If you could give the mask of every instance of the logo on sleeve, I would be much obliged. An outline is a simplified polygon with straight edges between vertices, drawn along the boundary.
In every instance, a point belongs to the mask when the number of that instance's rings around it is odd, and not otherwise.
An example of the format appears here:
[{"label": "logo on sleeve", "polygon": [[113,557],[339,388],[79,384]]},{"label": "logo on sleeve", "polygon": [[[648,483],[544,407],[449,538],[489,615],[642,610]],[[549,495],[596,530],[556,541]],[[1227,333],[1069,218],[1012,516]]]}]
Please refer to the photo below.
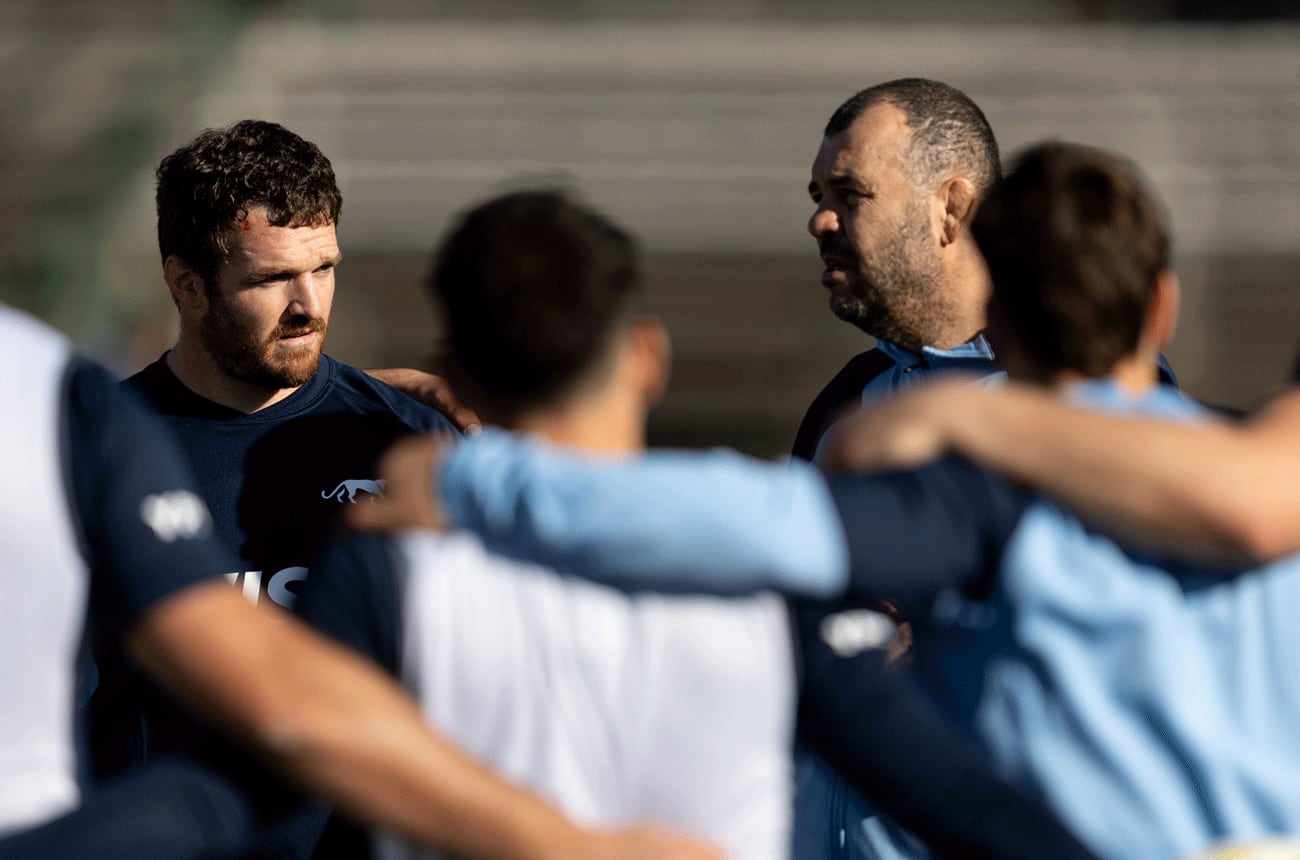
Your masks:
[{"label": "logo on sleeve", "polygon": [[370,495],[372,500],[384,494],[385,481],[380,480],[353,479],[341,481],[332,491],[320,493],[323,499],[336,499],[340,504],[344,502],[356,503],[358,493]]},{"label": "logo on sleeve", "polygon": [[161,542],[170,543],[180,539],[194,539],[206,536],[212,527],[211,518],[205,503],[192,492],[185,490],[176,490],[148,496],[141,502],[140,513],[141,519],[154,533]]},{"label": "logo on sleeve", "polygon": [[897,627],[891,619],[882,613],[866,609],[853,609],[827,616],[822,622],[819,632],[824,643],[840,658],[851,658],[865,651],[887,647],[897,633]]}]

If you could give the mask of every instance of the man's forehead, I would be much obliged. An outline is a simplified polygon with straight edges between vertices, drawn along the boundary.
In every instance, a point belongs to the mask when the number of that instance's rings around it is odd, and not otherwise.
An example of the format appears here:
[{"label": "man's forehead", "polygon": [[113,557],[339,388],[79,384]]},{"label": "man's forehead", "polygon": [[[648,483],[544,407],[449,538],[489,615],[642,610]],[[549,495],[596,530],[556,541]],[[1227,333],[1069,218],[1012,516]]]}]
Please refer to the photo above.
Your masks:
[{"label": "man's forehead", "polygon": [[906,114],[896,106],[887,102],[882,102],[867,109],[845,129],[823,139],[813,164],[813,175],[847,172],[872,166],[896,166],[901,164],[903,154],[911,132],[906,120]]},{"label": "man's forehead", "polygon": [[309,263],[336,256],[339,252],[334,222],[326,222],[320,225],[288,226],[278,227],[270,224],[264,207],[251,209],[245,218],[235,223],[229,231],[229,257],[232,261],[241,259],[248,260],[270,258]]}]

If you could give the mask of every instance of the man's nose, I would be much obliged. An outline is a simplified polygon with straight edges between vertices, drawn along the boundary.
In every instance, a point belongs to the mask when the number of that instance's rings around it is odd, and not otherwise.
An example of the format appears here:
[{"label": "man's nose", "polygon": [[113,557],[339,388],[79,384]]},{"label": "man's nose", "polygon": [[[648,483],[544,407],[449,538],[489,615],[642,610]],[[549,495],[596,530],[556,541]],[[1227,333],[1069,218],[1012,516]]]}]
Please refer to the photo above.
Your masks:
[{"label": "man's nose", "polygon": [[807,226],[808,231],[813,238],[820,238],[826,235],[833,234],[839,230],[839,223],[838,218],[834,212],[827,208],[819,205],[809,219]]},{"label": "man's nose", "polygon": [[288,311],[291,315],[304,316],[314,320],[323,317],[324,308],[320,289],[310,272],[296,277],[293,281],[293,286]]}]

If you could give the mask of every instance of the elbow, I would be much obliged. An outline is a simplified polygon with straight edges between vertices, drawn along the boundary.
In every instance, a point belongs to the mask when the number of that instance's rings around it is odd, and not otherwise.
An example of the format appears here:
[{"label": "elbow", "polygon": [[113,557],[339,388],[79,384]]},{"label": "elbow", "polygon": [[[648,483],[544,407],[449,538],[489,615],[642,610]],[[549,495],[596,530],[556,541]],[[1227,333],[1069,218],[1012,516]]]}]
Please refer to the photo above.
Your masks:
[{"label": "elbow", "polygon": [[799,545],[794,552],[789,553],[773,572],[773,579],[779,589],[786,594],[816,599],[834,599],[843,595],[849,579],[849,559],[847,546],[839,539],[812,541]]},{"label": "elbow", "polygon": [[1284,556],[1300,551],[1300,513],[1293,517],[1281,517],[1274,513],[1268,516],[1251,518],[1249,522],[1241,523],[1234,531],[1235,549],[1253,561],[1262,563],[1276,560]]},{"label": "elbow", "polygon": [[792,595],[822,600],[839,598],[846,588],[847,575],[832,565],[806,566],[796,571],[791,579],[781,585],[781,591]]},{"label": "elbow", "polygon": [[1223,553],[1229,562],[1266,563],[1300,551],[1300,511],[1292,516],[1283,516],[1271,507],[1266,509],[1261,502],[1230,507],[1219,504],[1215,510],[1198,518],[1189,518],[1185,528],[1185,539],[1214,548]]}]

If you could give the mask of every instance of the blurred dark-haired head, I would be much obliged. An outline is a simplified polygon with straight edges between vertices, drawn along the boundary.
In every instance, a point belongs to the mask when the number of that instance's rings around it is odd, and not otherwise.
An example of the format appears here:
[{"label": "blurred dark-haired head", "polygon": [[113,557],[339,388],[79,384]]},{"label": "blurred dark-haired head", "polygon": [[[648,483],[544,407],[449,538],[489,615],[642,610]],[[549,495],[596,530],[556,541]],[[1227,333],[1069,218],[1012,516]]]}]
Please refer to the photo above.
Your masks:
[{"label": "blurred dark-haired head", "polygon": [[636,248],[630,236],[604,216],[559,190],[527,190],[498,196],[465,212],[436,251],[429,287],[442,315],[447,339],[447,373],[468,402],[495,423],[509,424],[521,414],[557,403],[603,366],[618,332],[631,317],[642,284]]},{"label": "blurred dark-haired head", "polygon": [[1161,206],[1130,161],[1097,148],[1051,141],[1026,149],[985,197],[972,223],[972,232],[989,269],[993,287],[989,306],[990,336],[1001,362],[1015,375],[1046,382],[1063,371],[1089,377],[1107,376],[1119,361],[1137,351],[1159,276],[1170,267],[1170,243]]}]

